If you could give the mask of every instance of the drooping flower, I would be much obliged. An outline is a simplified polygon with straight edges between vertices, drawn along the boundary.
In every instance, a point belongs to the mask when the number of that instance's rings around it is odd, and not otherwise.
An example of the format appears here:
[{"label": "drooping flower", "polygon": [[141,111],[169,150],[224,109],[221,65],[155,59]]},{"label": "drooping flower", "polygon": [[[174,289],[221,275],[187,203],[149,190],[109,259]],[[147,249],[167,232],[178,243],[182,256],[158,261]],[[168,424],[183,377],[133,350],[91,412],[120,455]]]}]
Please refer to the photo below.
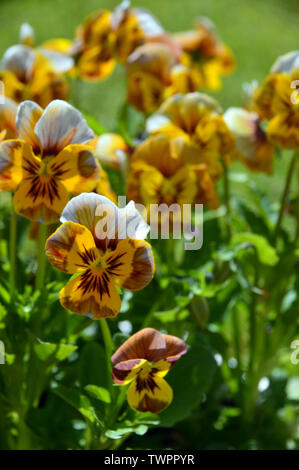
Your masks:
[{"label": "drooping flower", "polygon": [[235,136],[236,140],[236,149],[238,157],[249,169],[255,172],[265,172],[271,175],[275,151],[273,146],[268,140],[267,135],[261,126],[260,118],[256,113],[248,111],[242,108],[234,108],[230,108],[224,113],[223,118],[226,123]]},{"label": "drooping flower", "polygon": [[129,149],[127,144],[122,137],[117,134],[109,133],[100,135],[99,138],[98,136],[95,152],[96,157],[98,158],[100,163],[109,168],[119,171],[123,172],[125,174],[127,166],[127,153]]},{"label": "drooping flower", "polygon": [[206,18],[198,18],[195,24],[195,30],[176,34],[174,36],[175,41],[181,46],[184,52],[181,62],[191,68],[197,75],[199,87],[214,90],[221,88],[221,76],[229,74],[233,71],[235,64],[233,55],[229,47],[222,42],[217,33],[214,25],[210,19]]},{"label": "drooping flower", "polygon": [[119,62],[125,64],[130,54],[140,46],[150,41],[160,41],[162,42],[166,35],[162,27],[156,18],[147,10],[143,8],[131,8],[129,1],[123,1],[112,13],[110,22],[114,35],[114,40],[113,44],[114,54]]},{"label": "drooping flower", "polygon": [[4,83],[5,95],[10,98],[19,103],[25,100],[33,100],[43,107],[47,106],[53,99],[65,99],[68,94],[68,86],[62,75],[72,67],[73,62],[71,58],[52,52],[41,49],[35,49],[23,44],[17,44],[7,49],[2,58],[0,69],[0,80]]},{"label": "drooping flower", "polygon": [[[158,223],[163,225],[164,217],[163,208],[165,208],[165,217],[168,217],[168,208],[174,204],[182,208],[184,203],[192,205],[196,203],[207,204],[212,208],[218,207],[218,198],[211,178],[205,164],[197,164],[197,153],[193,148],[186,144],[182,138],[172,138],[162,135],[157,135],[148,138],[137,147],[131,158],[131,164],[127,190],[128,197],[145,206],[146,210],[145,218],[150,217],[151,223]],[[175,213],[170,213],[171,220],[176,221],[179,214]]]},{"label": "drooping flower", "polygon": [[111,359],[113,365],[112,376],[115,383],[119,385],[125,385],[130,384],[128,390],[127,399],[130,406],[134,409],[141,412],[146,412],[159,413],[169,406],[173,398],[173,390],[164,379],[166,375],[183,354],[187,353],[187,347],[184,341],[174,336],[163,334],[152,328],[145,328],[132,336],[114,353]]},{"label": "drooping flower", "polygon": [[144,112],[151,112],[156,110],[167,97],[177,93],[186,93],[196,91],[198,87],[198,83],[196,77],[188,67],[179,64],[178,60],[172,49],[167,43],[151,42],[137,48],[128,58],[127,64],[128,88],[127,96],[130,103],[137,109]]},{"label": "drooping flower", "polygon": [[17,109],[17,104],[9,98],[4,97],[4,102],[0,106],[0,142],[5,139],[11,139],[17,136],[16,119]]},{"label": "drooping flower", "polygon": [[0,189],[12,192],[16,191],[13,201],[15,211],[33,221],[39,221],[45,223],[52,223],[58,220],[62,211],[69,199],[69,194],[75,194],[81,191],[89,191],[93,190],[100,175],[100,168],[94,157],[92,150],[88,145],[84,145],[93,138],[93,133],[79,111],[64,101],[56,100],[49,104],[45,110],[32,101],[25,101],[19,105],[16,121],[19,138],[5,141],[0,144]]},{"label": "drooping flower", "polygon": [[60,302],[66,309],[81,315],[88,315],[95,319],[117,316],[121,307],[121,300],[116,286],[133,291],[143,289],[152,279],[154,272],[154,261],[150,244],[144,241],[149,229],[132,201],[123,208],[119,208],[108,198],[92,193],[84,193],[70,200],[63,211],[61,218],[62,224],[46,243],[46,253],[50,262],[58,269],[70,274],[78,274],[60,291]]},{"label": "drooping flower", "polygon": [[171,97],[164,102],[155,114],[148,119],[147,124],[147,131],[151,134],[161,134],[171,137],[180,137],[197,151],[197,163],[205,163],[212,178],[215,180],[221,177],[223,171],[221,159],[225,159],[228,163],[235,151],[235,141],[232,133],[227,126],[221,114],[221,109],[216,101],[207,95],[197,92],[184,95],[178,94]]},{"label": "drooping flower", "polygon": [[266,130],[267,135],[270,141],[275,145],[281,148],[292,149],[299,149],[299,100],[298,96],[299,72],[299,51],[295,51],[278,58],[274,64],[269,75],[261,86],[256,90],[254,98],[255,109],[262,119],[269,121]]},{"label": "drooping flower", "polygon": [[104,79],[113,72],[115,65],[115,61],[113,55],[112,43],[113,39],[112,30],[110,22],[111,18],[111,13],[107,10],[103,10],[90,15],[87,19],[78,29],[76,33],[75,44],[75,57],[77,74],[83,79],[89,81],[99,81]]},{"label": "drooping flower", "polygon": [[165,89],[171,84],[170,78],[171,68],[175,63],[174,58],[170,50],[167,46],[160,44],[154,44],[148,43],[138,48],[129,56],[127,64],[128,87],[127,96],[130,103],[137,109],[147,112],[151,112],[157,109],[163,101]]}]

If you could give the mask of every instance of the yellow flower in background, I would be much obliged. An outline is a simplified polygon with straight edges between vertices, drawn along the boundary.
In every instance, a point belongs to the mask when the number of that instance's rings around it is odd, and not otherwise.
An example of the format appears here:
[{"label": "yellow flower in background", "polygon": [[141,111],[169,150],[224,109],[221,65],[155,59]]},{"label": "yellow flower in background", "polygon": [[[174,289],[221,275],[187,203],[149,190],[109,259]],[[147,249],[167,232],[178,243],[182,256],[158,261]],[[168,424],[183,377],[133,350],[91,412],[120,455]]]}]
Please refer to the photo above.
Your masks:
[{"label": "yellow flower in background", "polygon": [[[173,204],[179,204],[181,208],[183,204],[193,204],[198,203],[207,204],[212,208],[217,208],[219,204],[213,182],[207,170],[206,165],[195,163],[197,159],[197,153],[193,148],[186,144],[182,138],[172,138],[162,135],[157,135],[148,138],[138,146],[132,156],[130,171],[127,187],[128,197],[145,206],[147,213],[143,215],[161,224],[164,219],[160,208],[151,205],[164,204],[166,209]],[[174,214],[173,221],[175,221],[176,214]]]},{"label": "yellow flower in background", "polygon": [[0,73],[0,79],[4,84],[5,96],[19,103],[25,100],[33,100],[43,107],[47,106],[53,99],[63,99],[67,97],[68,93],[68,87],[66,82],[62,76],[65,71],[69,70],[73,63],[71,58],[53,53],[49,55],[42,50],[32,48],[22,44],[18,44],[10,47],[4,54],[1,62]]},{"label": "yellow flower in background", "polygon": [[129,149],[128,145],[122,137],[117,134],[111,133],[107,133],[99,136],[97,142],[95,150],[95,154],[98,159],[100,163],[107,167],[115,170],[120,171],[124,174],[126,174],[127,164],[127,155],[130,149]]},{"label": "yellow flower in background", "polygon": [[164,379],[168,372],[175,364],[187,351],[187,347],[184,341],[174,336],[163,334],[152,328],[145,328],[135,334],[122,344],[118,350],[114,353],[111,359],[113,365],[112,374],[112,378],[117,385],[129,385],[127,399],[130,406],[134,409],[141,412],[146,412],[159,413],[169,406],[173,398],[173,390]]},{"label": "yellow flower in background", "polygon": [[175,34],[172,38],[182,47],[184,54],[182,57],[182,63],[192,69],[197,75],[197,79],[201,88],[205,88],[213,90],[218,90],[221,86],[221,76],[229,74],[235,69],[235,63],[233,55],[229,47],[222,42],[217,33],[214,25],[210,19],[206,18],[198,18],[195,24],[195,30]]},{"label": "yellow flower in background", "polygon": [[187,93],[197,90],[198,86],[197,76],[189,68],[179,64],[175,53],[168,43],[150,42],[135,50],[129,57],[127,62],[128,90],[127,94],[128,100],[132,106],[139,110],[147,113],[154,111],[161,105],[165,98],[177,93]]},{"label": "yellow flower in background", "polygon": [[62,213],[61,220],[62,224],[46,243],[46,253],[50,262],[57,268],[69,274],[76,274],[60,292],[60,302],[66,309],[81,315],[87,315],[94,319],[117,316],[121,307],[121,300],[116,286],[133,291],[142,289],[151,281],[154,274],[154,262],[151,246],[145,241],[149,228],[135,207],[133,200],[125,208],[119,208],[107,198],[93,193],[83,193],[69,201]]},{"label": "yellow flower in background", "polygon": [[271,174],[273,169],[273,162],[275,154],[275,150],[272,144],[268,141],[266,133],[261,127],[259,117],[256,113],[240,108],[230,108],[224,113],[223,118],[229,128],[233,133],[236,139],[236,150],[238,158],[251,170],[255,172],[263,172]]},{"label": "yellow flower in background", "polygon": [[13,203],[15,211],[31,220],[46,223],[56,222],[69,199],[69,194],[75,194],[81,191],[89,191],[93,190],[100,175],[100,168],[94,157],[92,150],[88,145],[82,145],[93,139],[93,134],[80,112],[64,101],[56,100],[49,104],[45,110],[32,101],[26,101],[19,105],[16,121],[19,139],[6,140],[0,144],[0,190],[16,192],[13,199]]},{"label": "yellow flower in background", "polygon": [[4,96],[4,102],[0,106],[0,142],[5,139],[11,139],[17,136],[16,117],[17,111],[17,107],[18,107],[16,103],[10,99]]},{"label": "yellow flower in background", "polygon": [[164,97],[165,88],[171,84],[170,78],[171,68],[176,62],[170,48],[162,44],[154,43],[148,43],[138,48],[129,56],[127,64],[128,88],[127,96],[129,101],[135,108],[145,112],[150,112],[156,110],[163,101]]},{"label": "yellow flower in background", "polygon": [[111,19],[111,26],[114,33],[114,40],[113,44],[115,56],[120,63],[125,64],[130,54],[138,47],[152,40],[163,40],[165,34],[162,27],[158,21],[148,10],[141,8],[131,8],[129,1],[124,1],[112,12]]},{"label": "yellow flower in background", "polygon": [[299,149],[299,100],[298,95],[299,73],[299,51],[294,51],[278,58],[272,68],[271,72],[262,85],[255,92],[254,99],[255,109],[262,119],[269,121],[266,130],[267,135],[270,141],[275,145],[281,148],[292,149]]},{"label": "yellow flower in background", "polygon": [[82,79],[89,81],[99,81],[104,79],[113,72],[115,65],[115,61],[113,57],[113,50],[112,46],[113,38],[111,26],[111,12],[104,10],[90,15],[81,27],[78,28],[75,41],[77,51],[75,52],[76,72]]},{"label": "yellow flower in background", "polygon": [[156,113],[147,120],[147,130],[149,134],[161,134],[171,137],[182,137],[186,143],[193,147],[197,156],[196,163],[205,163],[212,178],[215,180],[221,177],[223,171],[221,159],[225,159],[228,163],[233,156],[235,151],[235,140],[233,135],[227,126],[221,114],[221,109],[216,101],[208,96],[198,92],[182,95],[181,93],[167,99],[161,106]]}]

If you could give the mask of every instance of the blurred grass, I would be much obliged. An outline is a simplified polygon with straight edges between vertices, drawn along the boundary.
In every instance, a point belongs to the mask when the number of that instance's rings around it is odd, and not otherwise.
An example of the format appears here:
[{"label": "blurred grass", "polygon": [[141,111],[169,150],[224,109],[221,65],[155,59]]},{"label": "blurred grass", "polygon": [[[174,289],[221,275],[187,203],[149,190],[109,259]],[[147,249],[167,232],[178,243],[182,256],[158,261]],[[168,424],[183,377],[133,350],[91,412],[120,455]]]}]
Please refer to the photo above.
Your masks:
[{"label": "blurred grass", "polygon": [[[173,32],[191,29],[195,17],[206,16],[213,20],[221,37],[232,49],[236,57],[237,67],[233,75],[223,78],[223,89],[215,95],[224,108],[242,104],[242,83],[256,79],[261,82],[265,77],[277,56],[298,48],[298,34],[299,0],[208,0],[204,1],[194,0],[132,0],[132,5],[145,7],[152,11],[160,21],[166,30]],[[119,4],[118,0],[0,0],[0,54],[2,55],[6,48],[18,41],[19,27],[24,22],[28,22],[34,27],[37,45],[50,38],[59,37],[72,38],[76,28],[91,12],[104,8],[112,9]],[[94,84],[82,82],[76,90],[76,103],[84,111],[97,117],[103,126],[109,130],[114,130],[117,113],[124,100],[126,87],[125,75],[122,67],[118,65],[113,74],[106,81]],[[275,165],[275,174],[270,178],[262,174],[250,176],[249,181],[254,181],[265,191],[272,202],[277,201],[282,190],[282,179],[284,175],[288,158],[279,158]],[[239,171],[241,165],[234,165],[234,171]],[[247,171],[242,167],[243,174]]]},{"label": "blurred grass", "polygon": [[[223,107],[241,104],[241,87],[243,82],[255,79],[262,81],[276,57],[290,50],[297,49],[299,6],[298,0],[221,0],[210,0],[206,1],[192,0],[132,0],[133,5],[146,7],[154,13],[166,29],[172,32],[191,29],[195,16],[208,16],[214,21],[223,40],[233,49],[237,62],[237,68],[234,74],[224,79],[223,88],[217,95]],[[120,1],[116,0],[0,0],[0,50],[1,56],[7,47],[17,42],[20,25],[26,21],[34,27],[37,44],[54,37],[63,37],[72,38],[77,25],[91,12],[103,8],[113,9]],[[102,83],[94,84],[83,83],[80,89],[80,103],[82,108],[97,117],[106,128],[112,129],[115,122],[116,113],[124,98],[125,92],[125,78],[123,69],[119,66],[111,77]]]}]

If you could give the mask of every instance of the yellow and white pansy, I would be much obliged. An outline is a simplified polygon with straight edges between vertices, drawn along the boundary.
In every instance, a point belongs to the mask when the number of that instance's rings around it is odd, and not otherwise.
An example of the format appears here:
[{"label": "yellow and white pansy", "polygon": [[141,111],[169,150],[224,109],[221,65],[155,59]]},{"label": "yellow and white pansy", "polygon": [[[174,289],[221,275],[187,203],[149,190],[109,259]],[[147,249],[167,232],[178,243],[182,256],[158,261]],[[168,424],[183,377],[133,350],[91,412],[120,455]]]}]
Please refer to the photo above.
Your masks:
[{"label": "yellow and white pansy", "polygon": [[267,135],[261,126],[261,123],[259,117],[255,112],[251,112],[241,108],[231,107],[223,115],[223,119],[236,138],[236,149],[238,158],[251,170],[255,172],[265,172],[271,175],[275,151],[273,146],[268,140]]},{"label": "yellow and white pansy", "polygon": [[78,191],[89,191],[93,190],[100,175],[100,168],[94,156],[91,148],[86,144],[93,138],[94,134],[79,111],[64,101],[54,100],[44,110],[37,104],[31,101],[25,101],[19,105],[16,120],[16,124],[19,138],[4,141],[0,145],[0,189],[14,192],[13,203],[15,211],[31,220],[46,223],[56,222],[69,199],[69,195]]},{"label": "yellow and white pansy", "polygon": [[42,49],[34,49],[27,45],[23,44],[17,44],[7,49],[2,58],[0,68],[0,78],[4,85],[5,95],[17,102],[19,102],[30,99],[36,101],[40,106],[45,107],[54,99],[63,99],[67,97],[68,93],[68,87],[62,75],[73,66],[73,60],[67,56]]},{"label": "yellow and white pansy", "polygon": [[143,289],[152,279],[155,269],[151,245],[145,241],[149,228],[135,207],[132,201],[124,208],[118,208],[109,198],[93,193],[83,193],[73,198],[66,206],[61,217],[62,224],[46,243],[46,253],[50,262],[57,268],[67,273],[75,275],[60,292],[60,302],[67,309],[77,314],[89,316],[94,319],[117,316],[121,307],[121,301],[117,286],[133,291]]},{"label": "yellow and white pansy", "polygon": [[185,94],[177,94],[167,99],[156,112],[147,121],[146,129],[149,134],[153,135],[158,134],[162,134],[171,138],[176,137],[180,137],[197,152],[197,159],[196,164],[205,163],[212,179],[216,180],[220,178],[223,172],[221,159],[225,159],[228,163],[234,154],[235,146],[235,141],[232,133],[227,126],[222,116],[220,107],[216,101],[207,95],[197,92]]}]

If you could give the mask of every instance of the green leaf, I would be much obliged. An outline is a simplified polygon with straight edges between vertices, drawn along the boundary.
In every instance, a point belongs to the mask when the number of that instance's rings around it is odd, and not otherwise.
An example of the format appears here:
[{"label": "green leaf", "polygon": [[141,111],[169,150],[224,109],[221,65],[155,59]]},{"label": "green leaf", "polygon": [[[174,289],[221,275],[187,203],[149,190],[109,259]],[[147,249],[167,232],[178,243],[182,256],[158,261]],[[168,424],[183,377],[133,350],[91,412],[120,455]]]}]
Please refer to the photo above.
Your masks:
[{"label": "green leaf", "polygon": [[100,124],[96,118],[88,114],[81,111],[83,115],[86,120],[88,125],[94,132],[98,136],[102,134],[107,133],[107,130]]},{"label": "green leaf", "polygon": [[63,386],[59,386],[55,388],[54,387],[53,392],[77,410],[81,414],[86,418],[93,423],[98,420],[93,407],[88,397],[82,394],[79,390],[75,389],[71,389]]},{"label": "green leaf", "polygon": [[186,418],[191,414],[192,410],[198,406],[202,398],[203,394],[207,392],[212,382],[217,366],[211,350],[206,346],[202,344],[198,335],[193,344],[188,350],[186,354],[178,361],[170,372],[165,378],[173,390],[174,396],[173,401],[169,407],[159,415],[161,426],[170,427]]},{"label": "green leaf", "polygon": [[45,361],[53,355],[59,362],[64,360],[77,349],[77,345],[63,344],[59,344],[40,342],[34,345],[35,354],[36,353],[40,360]]},{"label": "green leaf", "polygon": [[106,388],[95,386],[97,385],[88,385],[83,388],[91,395],[91,396],[103,402],[108,404],[111,403],[111,397],[109,392]]},{"label": "green leaf", "polygon": [[79,382],[82,388],[91,384],[106,388],[108,388],[108,381],[111,380],[110,374],[107,370],[107,361],[105,353],[103,347],[97,343],[93,342],[88,342],[83,348],[80,353],[79,361],[78,376]]},{"label": "green leaf", "polygon": [[252,245],[256,248],[258,257],[260,262],[266,265],[273,266],[277,264],[279,260],[279,258],[275,250],[269,243],[266,238],[265,238],[260,235],[255,234],[251,233],[240,233],[235,235],[234,235],[231,242],[233,246],[247,244]]}]

